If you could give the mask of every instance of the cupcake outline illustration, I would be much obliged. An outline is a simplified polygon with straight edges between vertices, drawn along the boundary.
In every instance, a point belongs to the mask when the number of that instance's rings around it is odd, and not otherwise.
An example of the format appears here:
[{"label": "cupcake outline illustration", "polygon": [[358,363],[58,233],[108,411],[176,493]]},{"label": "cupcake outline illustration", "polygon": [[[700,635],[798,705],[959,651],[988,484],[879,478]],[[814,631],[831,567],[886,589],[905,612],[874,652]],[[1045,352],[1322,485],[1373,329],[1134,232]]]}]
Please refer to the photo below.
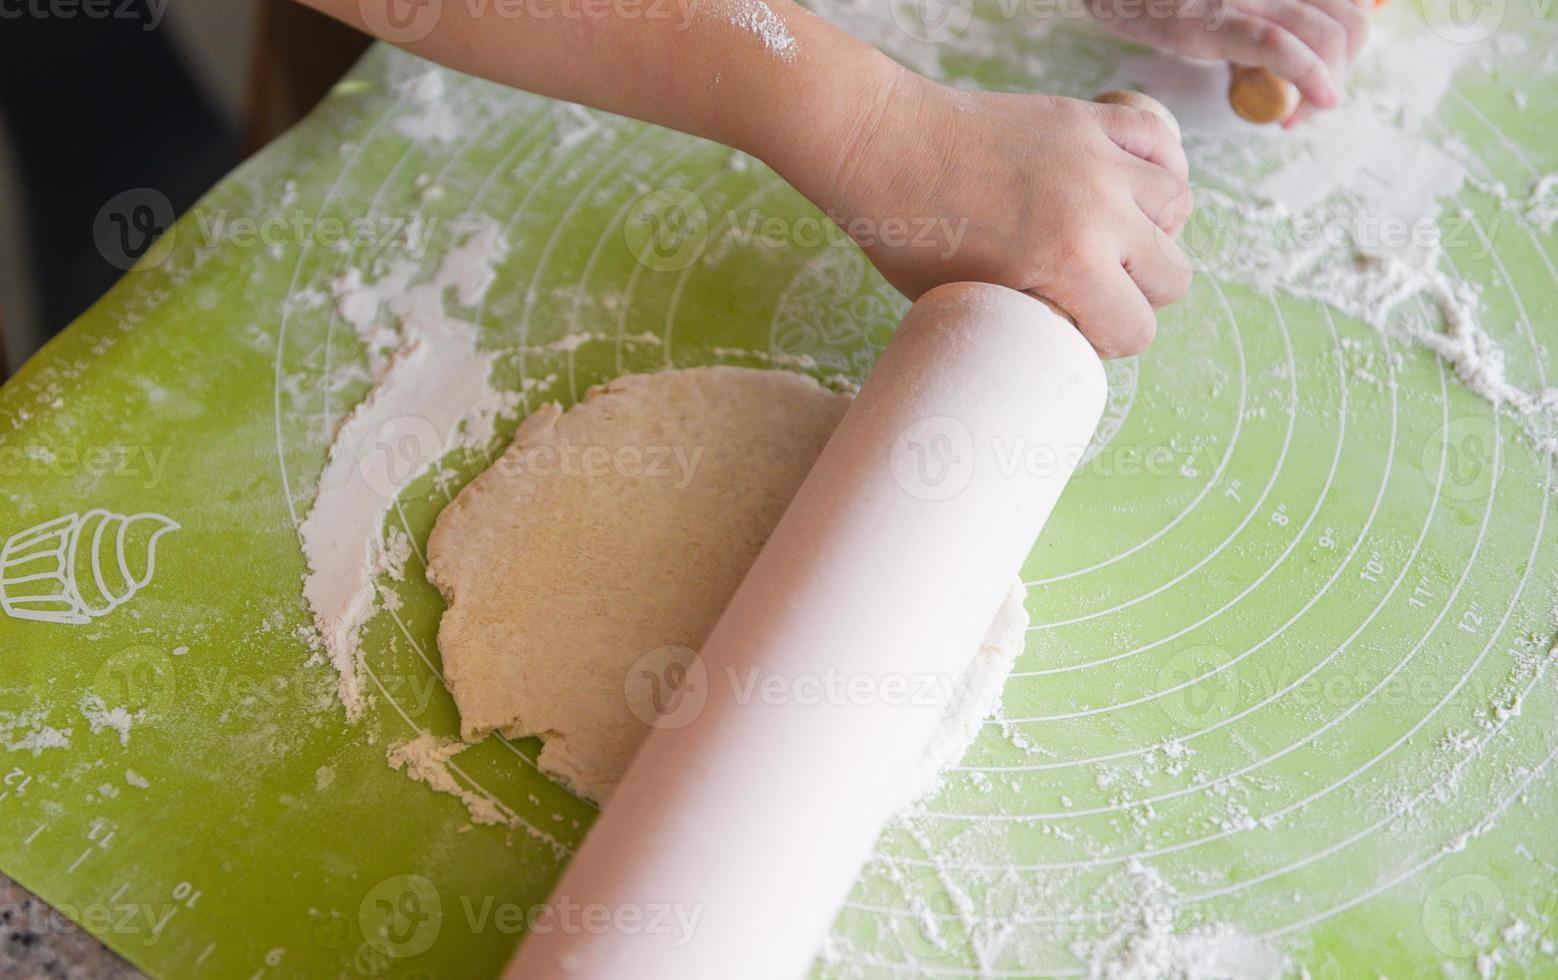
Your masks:
[{"label": "cupcake outline illustration", "polygon": [[150,584],[155,573],[156,542],[165,534],[181,527],[174,519],[155,513],[123,515],[99,508],[56,518],[12,535],[0,550],[0,609],[12,618],[65,625],[81,625],[113,612]]}]

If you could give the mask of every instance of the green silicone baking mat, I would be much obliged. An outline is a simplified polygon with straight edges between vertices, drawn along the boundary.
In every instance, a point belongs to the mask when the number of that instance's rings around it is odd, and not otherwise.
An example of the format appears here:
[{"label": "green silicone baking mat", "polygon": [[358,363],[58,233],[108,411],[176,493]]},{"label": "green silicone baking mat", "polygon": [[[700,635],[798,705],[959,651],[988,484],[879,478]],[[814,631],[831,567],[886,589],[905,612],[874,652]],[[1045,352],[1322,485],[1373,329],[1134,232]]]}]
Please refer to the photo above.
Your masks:
[{"label": "green silicone baking mat", "polygon": [[[169,977],[473,977],[497,975],[596,813],[535,770],[538,742],[490,740],[455,757],[450,772],[463,793],[494,806],[504,823],[473,826],[467,805],[389,768],[386,751],[422,734],[455,735],[459,719],[437,673],[440,602],[419,559],[438,509],[498,451],[525,411],[623,373],[715,363],[796,368],[835,383],[862,379],[908,305],[774,173],[728,149],[439,72],[445,116],[429,116],[424,64],[381,45],[295,130],[220,184],[96,305],[0,390],[0,540],[8,542],[0,639],[0,867],[153,975]],[[1025,568],[1033,625],[1001,710],[935,798],[887,829],[817,962],[820,976],[1260,975],[1275,969],[1315,976],[1558,975],[1557,687],[1553,659],[1558,553],[1552,463],[1513,414],[1476,394],[1435,354],[1326,305],[1213,272],[1164,315],[1150,352],[1109,366],[1112,394],[1099,439]],[[364,633],[369,711],[351,726],[334,699],[335,674],[311,648],[300,535],[335,430],[370,388],[369,356],[329,296],[347,268],[371,278],[403,259],[427,277],[477,215],[495,220],[511,247],[480,303],[459,309],[495,357],[494,384],[522,395],[489,446],[453,452],[401,492],[386,528],[408,534],[412,557]],[[1435,108],[1429,134],[1457,151],[1471,176],[1440,213],[1470,245],[1447,251],[1444,266],[1475,289],[1483,326],[1504,352],[1508,382],[1534,392],[1551,383],[1558,318],[1557,240],[1514,201],[1557,165],[1553,20],[1512,2]],[[973,29],[933,49],[936,70],[959,82],[1089,96],[1141,52],[1071,19],[1035,32],[980,6]],[[159,222],[155,205],[135,203],[99,229],[106,253]],[[645,235],[669,229],[674,248],[645,249]]]}]

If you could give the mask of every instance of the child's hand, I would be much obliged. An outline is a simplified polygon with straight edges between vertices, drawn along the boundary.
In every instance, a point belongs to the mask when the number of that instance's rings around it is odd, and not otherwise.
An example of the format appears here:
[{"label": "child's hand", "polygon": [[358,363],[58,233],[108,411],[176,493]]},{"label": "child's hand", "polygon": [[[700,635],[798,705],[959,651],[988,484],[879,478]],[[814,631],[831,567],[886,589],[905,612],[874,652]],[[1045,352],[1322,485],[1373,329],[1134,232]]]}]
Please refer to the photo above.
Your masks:
[{"label": "child's hand", "polygon": [[[954,91],[902,70],[880,96],[876,111],[846,144],[833,173],[784,174],[850,232],[889,281],[911,298],[941,283],[966,280],[1005,285],[1046,299],[1067,312],[1103,357],[1138,353],[1152,341],[1156,327],[1153,309],[1179,299],[1188,289],[1192,267],[1175,239],[1191,213],[1186,161],[1178,139],[1156,116],[1138,109],[1055,97]],[[911,235],[888,235],[889,229],[907,224]]]},{"label": "child's hand", "polygon": [[1094,15],[1122,37],[1189,57],[1261,66],[1294,83],[1306,103],[1289,122],[1295,122],[1314,109],[1332,109],[1340,103],[1346,74],[1367,36],[1369,25],[1364,10],[1373,5],[1371,0],[1178,0],[1174,12],[1153,11],[1151,5],[1117,0],[1089,0]]}]

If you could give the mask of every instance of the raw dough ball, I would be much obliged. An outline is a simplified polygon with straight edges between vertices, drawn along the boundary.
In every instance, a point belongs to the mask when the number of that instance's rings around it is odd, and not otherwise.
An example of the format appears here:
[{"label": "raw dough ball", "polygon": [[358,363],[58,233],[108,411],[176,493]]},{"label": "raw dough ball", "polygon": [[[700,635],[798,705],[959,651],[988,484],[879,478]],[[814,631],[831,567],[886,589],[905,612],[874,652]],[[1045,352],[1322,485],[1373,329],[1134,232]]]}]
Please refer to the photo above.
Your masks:
[{"label": "raw dough ball", "polygon": [[[567,413],[550,404],[528,416],[505,455],[469,485],[441,515],[429,543],[429,577],[450,603],[438,632],[445,677],[460,710],[463,737],[474,741],[493,731],[545,740],[538,766],[583,796],[603,801],[620,779],[648,730],[653,711],[628,699],[646,696],[642,685],[628,685],[629,668],[641,657],[665,647],[699,649],[847,408],[851,397],[828,391],[809,378],[787,372],[713,367],[623,377],[598,388]],[[1027,623],[1020,584],[1003,608],[927,757],[933,772],[962,753],[1019,652]]]}]

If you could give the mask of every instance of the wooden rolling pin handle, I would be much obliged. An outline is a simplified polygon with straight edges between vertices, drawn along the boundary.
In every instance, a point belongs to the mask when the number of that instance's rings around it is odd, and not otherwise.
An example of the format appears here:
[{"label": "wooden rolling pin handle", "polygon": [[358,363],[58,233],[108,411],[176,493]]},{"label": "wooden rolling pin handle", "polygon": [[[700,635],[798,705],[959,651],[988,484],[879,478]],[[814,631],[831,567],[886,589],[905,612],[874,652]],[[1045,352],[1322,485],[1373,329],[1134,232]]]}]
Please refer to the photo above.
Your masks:
[{"label": "wooden rolling pin handle", "polygon": [[1228,95],[1230,105],[1238,115],[1250,122],[1263,125],[1285,121],[1297,109],[1301,100],[1297,87],[1262,66],[1234,65],[1231,72]]},{"label": "wooden rolling pin handle", "polygon": [[[1301,101],[1301,95],[1294,84],[1263,67],[1237,64],[1232,66],[1228,95],[1229,103],[1238,115],[1250,122],[1263,125],[1284,121],[1296,111]],[[1372,0],[1372,8],[1377,9],[1384,6],[1387,0]]]},{"label": "wooden rolling pin handle", "polygon": [[1182,139],[1180,127],[1176,119],[1168,109],[1155,99],[1140,92],[1132,90],[1109,90],[1098,95],[1093,101],[1100,103],[1123,105],[1152,113],[1164,122],[1172,132],[1176,139]]}]

